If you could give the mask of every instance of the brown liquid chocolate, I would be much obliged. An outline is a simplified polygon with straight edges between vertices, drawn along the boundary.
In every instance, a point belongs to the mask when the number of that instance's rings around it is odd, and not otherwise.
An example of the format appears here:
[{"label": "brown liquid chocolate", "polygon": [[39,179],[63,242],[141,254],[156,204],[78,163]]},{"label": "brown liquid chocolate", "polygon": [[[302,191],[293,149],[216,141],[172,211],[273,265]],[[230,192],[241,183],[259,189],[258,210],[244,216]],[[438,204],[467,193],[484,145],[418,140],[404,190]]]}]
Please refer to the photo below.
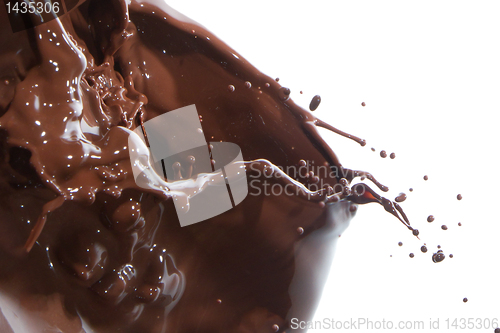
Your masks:
[{"label": "brown liquid chocolate", "polygon": [[[417,235],[399,205],[377,194],[365,184],[349,187],[355,177],[366,177],[384,192],[388,190],[368,173],[343,168],[334,152],[319,136],[317,126],[326,128],[364,145],[365,141],[334,128],[297,106],[289,97],[291,91],[261,73],[210,32],[158,1],[91,0],[78,2],[69,13],[42,25],[35,21],[34,28],[12,33],[4,6],[0,6],[0,220],[0,287],[3,298],[22,303],[18,313],[25,321],[22,331],[35,332],[43,326],[58,326],[66,333],[79,332],[86,327],[98,332],[285,332],[293,317],[310,320],[316,308],[328,272],[335,242],[355,213],[355,203],[378,202]],[[255,189],[262,189],[263,181],[295,189],[294,195],[249,195],[240,205],[216,217],[187,227],[180,227],[170,192],[138,187],[133,177],[127,141],[131,131],[159,115],[192,104],[197,107],[206,141],[234,142],[241,148],[249,179],[260,180]],[[303,160],[328,167],[331,172],[292,176],[279,170],[288,166],[299,168]],[[192,175],[185,164],[178,165],[180,175]],[[264,176],[267,169],[273,176]]]}]

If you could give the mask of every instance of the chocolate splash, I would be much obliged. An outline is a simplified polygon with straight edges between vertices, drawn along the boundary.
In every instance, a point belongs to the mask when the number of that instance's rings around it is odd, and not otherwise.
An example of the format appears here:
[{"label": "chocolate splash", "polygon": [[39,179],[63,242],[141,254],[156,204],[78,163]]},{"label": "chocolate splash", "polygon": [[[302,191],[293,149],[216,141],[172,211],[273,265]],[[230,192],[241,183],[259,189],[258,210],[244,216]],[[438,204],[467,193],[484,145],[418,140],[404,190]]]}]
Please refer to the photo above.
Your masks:
[{"label": "chocolate splash", "polygon": [[[96,332],[192,332],[202,327],[207,332],[245,331],[250,332],[285,331],[291,317],[311,318],[319,300],[336,239],[354,215],[357,203],[378,202],[417,236],[400,206],[374,192],[367,184],[350,185],[357,178],[367,178],[383,191],[389,190],[368,173],[344,168],[331,148],[321,138],[316,127],[323,127],[365,146],[365,141],[328,125],[296,105],[290,98],[291,91],[255,69],[241,56],[202,27],[185,18],[162,2],[146,1],[75,1],[73,10],[44,24],[33,24],[33,28],[12,33],[4,6],[0,6],[0,83],[0,198],[0,288],[4,294],[47,310],[21,315],[27,322],[40,320],[48,325],[66,325],[65,332],[80,332],[83,326],[93,327]],[[187,158],[174,164],[180,180],[146,190],[137,185],[133,176],[128,143],[135,130],[159,115],[194,103],[197,107],[207,141],[235,142],[242,150],[250,185],[261,191],[268,185],[291,190],[292,195],[250,195],[239,207],[206,221],[181,229],[173,204],[175,190],[184,192],[191,176],[198,174],[199,164]],[[290,175],[280,169],[289,166],[299,169],[301,160],[328,167],[327,174]]]}]

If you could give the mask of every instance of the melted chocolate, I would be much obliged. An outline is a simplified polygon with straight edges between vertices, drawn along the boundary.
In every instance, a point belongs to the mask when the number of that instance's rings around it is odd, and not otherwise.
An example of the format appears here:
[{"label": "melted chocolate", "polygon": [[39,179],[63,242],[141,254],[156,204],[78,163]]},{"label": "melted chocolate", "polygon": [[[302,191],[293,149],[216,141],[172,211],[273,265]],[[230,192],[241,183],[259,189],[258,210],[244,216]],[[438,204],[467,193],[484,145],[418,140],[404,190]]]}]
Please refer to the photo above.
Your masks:
[{"label": "melted chocolate", "polygon": [[[356,204],[378,202],[417,236],[399,205],[377,194],[365,184],[349,185],[357,177],[367,178],[383,191],[389,190],[368,173],[344,168],[331,148],[321,138],[316,127],[323,127],[365,146],[365,141],[325,123],[299,107],[290,99],[290,91],[254,68],[246,60],[205,29],[158,1],[91,0],[78,2],[71,11],[60,18],[13,34],[4,7],[0,6],[1,53],[0,138],[0,287],[3,293],[46,310],[19,313],[27,322],[40,320],[50,326],[65,326],[65,333],[80,332],[83,326],[92,327],[95,332],[194,332],[275,332],[287,330],[291,318],[311,319],[321,295],[335,242],[356,212]],[[207,142],[235,142],[241,149],[249,179],[257,180],[261,191],[265,182],[294,189],[292,195],[250,195],[232,210],[202,222],[181,229],[175,209],[173,187],[182,192],[188,178],[197,175],[199,166],[194,158],[173,163],[179,181],[146,190],[135,183],[127,141],[136,128],[144,130],[144,123],[164,113],[195,103]],[[322,174],[290,175],[281,168],[302,166],[304,160],[327,166],[332,172]],[[319,98],[310,103],[314,109],[319,105]]]}]

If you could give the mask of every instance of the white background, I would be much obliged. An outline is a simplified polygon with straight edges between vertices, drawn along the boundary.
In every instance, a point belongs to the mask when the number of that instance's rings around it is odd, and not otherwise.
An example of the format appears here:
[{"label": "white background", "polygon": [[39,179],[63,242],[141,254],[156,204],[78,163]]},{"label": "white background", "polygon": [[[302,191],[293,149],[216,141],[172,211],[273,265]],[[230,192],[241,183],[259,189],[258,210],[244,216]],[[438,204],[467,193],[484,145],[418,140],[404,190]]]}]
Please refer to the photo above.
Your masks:
[{"label": "white background", "polygon": [[[360,207],[357,216],[340,239],[330,275],[316,319],[348,320],[363,317],[374,321],[425,321],[425,330],[393,329],[398,332],[493,332],[495,328],[485,329],[446,329],[446,319],[463,318],[500,318],[500,243],[498,155],[497,130],[499,116],[500,70],[500,1],[299,1],[213,1],[174,0],[167,2],[182,13],[204,25],[261,70],[292,90],[292,99],[307,108],[313,95],[321,94],[322,102],[315,115],[336,127],[368,140],[365,147],[325,131],[325,137],[346,167],[370,171],[392,190],[386,196],[392,199],[400,192],[406,192],[409,198],[402,205],[412,223],[421,233],[421,242],[412,236],[404,226],[375,204]],[[455,255],[436,265],[430,258],[440,244],[445,253]],[[396,153],[396,159],[383,159],[378,155],[381,149]],[[441,320],[439,330],[429,329],[429,318]],[[344,329],[336,331],[373,332],[372,329]],[[424,241],[430,250],[426,255],[419,250]],[[429,224],[425,218],[432,213],[437,219]],[[456,200],[457,193],[463,194],[463,201]],[[447,231],[440,230],[443,223],[449,227]],[[310,332],[334,332],[326,329]]]}]

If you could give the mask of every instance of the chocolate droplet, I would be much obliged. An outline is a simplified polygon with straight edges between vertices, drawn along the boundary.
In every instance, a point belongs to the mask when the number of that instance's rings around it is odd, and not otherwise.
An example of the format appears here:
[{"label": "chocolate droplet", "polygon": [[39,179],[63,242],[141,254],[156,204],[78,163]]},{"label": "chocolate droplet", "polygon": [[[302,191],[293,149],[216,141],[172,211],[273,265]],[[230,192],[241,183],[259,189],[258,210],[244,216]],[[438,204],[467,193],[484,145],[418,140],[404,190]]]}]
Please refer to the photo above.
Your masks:
[{"label": "chocolate droplet", "polygon": [[310,103],[309,108],[311,111],[315,111],[318,107],[321,101],[321,97],[318,95],[317,95],[313,97]]},{"label": "chocolate droplet", "polygon": [[412,253],[410,253],[409,256],[410,258],[414,258],[414,254]]},{"label": "chocolate droplet", "polygon": [[372,146],[371,151],[375,152],[377,150],[373,147]]},{"label": "chocolate droplet", "polygon": [[386,158],[387,156],[387,152],[385,150],[381,150],[383,151],[380,151],[380,155],[382,158]]},{"label": "chocolate droplet", "polygon": [[361,104],[363,107],[367,105],[365,104],[367,103],[363,102]]},{"label": "chocolate droplet", "polygon": [[468,298],[463,298],[463,302],[465,303],[468,302]]},{"label": "chocolate droplet", "polygon": [[291,92],[289,88],[283,87],[279,89],[278,94],[279,98],[283,101],[285,101],[289,99],[289,96]]},{"label": "chocolate droplet", "polygon": [[425,245],[421,247],[421,251],[424,253],[428,252],[427,251],[427,247]]},{"label": "chocolate droplet", "polygon": [[426,181],[428,180],[428,176],[426,175],[422,178]]},{"label": "chocolate droplet", "polygon": [[460,223],[459,221],[458,226],[462,226],[461,221]]},{"label": "chocolate droplet", "polygon": [[435,219],[433,215],[429,215],[427,219],[427,220],[429,223],[434,221],[434,219]]},{"label": "chocolate droplet", "polygon": [[396,157],[395,153],[391,153],[390,156],[391,159],[394,159]]},{"label": "chocolate droplet", "polygon": [[449,228],[445,225],[443,225],[441,226],[442,230],[446,230]]},{"label": "chocolate droplet", "polygon": [[452,258],[454,257],[453,254],[450,254],[449,257]]},{"label": "chocolate droplet", "polygon": [[462,200],[462,195],[460,194],[457,195],[457,200]]},{"label": "chocolate droplet", "polygon": [[445,255],[441,252],[438,252],[433,254],[432,259],[434,263],[438,263],[444,260],[445,259]]},{"label": "chocolate droplet", "polygon": [[395,199],[396,202],[401,202],[405,201],[407,197],[405,193],[400,193]]},{"label": "chocolate droplet", "polygon": [[245,83],[245,87],[247,88],[251,88],[252,86],[251,82],[247,81]]},{"label": "chocolate droplet", "polygon": [[404,244],[401,242],[399,242],[398,245],[401,246]]},{"label": "chocolate droplet", "polygon": [[418,236],[419,234],[419,230],[417,229],[413,229],[412,232],[414,236]]},{"label": "chocolate droplet", "polygon": [[297,233],[300,235],[302,235],[304,233],[304,229],[302,227],[298,227],[297,229]]},{"label": "chocolate droplet", "polygon": [[230,92],[234,92],[235,90],[235,89],[234,85],[230,85],[229,84],[228,89]]},{"label": "chocolate droplet", "polygon": [[273,332],[278,332],[279,330],[279,326],[276,324],[275,323],[272,327],[272,329],[275,331]]}]

